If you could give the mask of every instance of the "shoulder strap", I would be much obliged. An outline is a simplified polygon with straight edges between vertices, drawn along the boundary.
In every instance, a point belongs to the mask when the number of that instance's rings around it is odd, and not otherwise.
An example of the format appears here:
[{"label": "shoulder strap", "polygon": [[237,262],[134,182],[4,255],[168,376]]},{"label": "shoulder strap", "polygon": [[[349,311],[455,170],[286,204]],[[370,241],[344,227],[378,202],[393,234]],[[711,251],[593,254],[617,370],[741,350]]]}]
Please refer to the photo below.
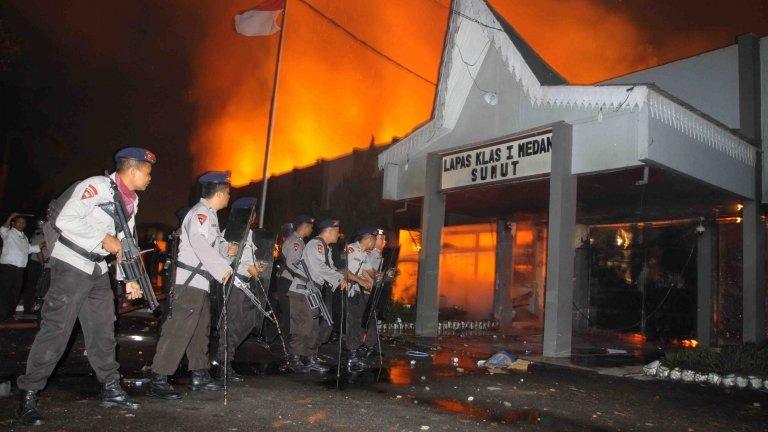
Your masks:
[{"label": "shoulder strap", "polygon": [[330,250],[329,246],[327,245],[321,237],[317,236],[316,239],[320,241],[324,247],[324,254],[325,262],[328,267],[331,267],[330,262],[329,256]]}]

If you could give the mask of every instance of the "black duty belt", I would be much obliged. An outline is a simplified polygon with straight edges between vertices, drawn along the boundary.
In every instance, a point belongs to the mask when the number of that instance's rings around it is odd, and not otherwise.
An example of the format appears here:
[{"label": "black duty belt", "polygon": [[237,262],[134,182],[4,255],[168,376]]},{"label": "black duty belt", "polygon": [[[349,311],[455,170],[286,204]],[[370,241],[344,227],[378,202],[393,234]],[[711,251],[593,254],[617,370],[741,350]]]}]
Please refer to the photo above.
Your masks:
[{"label": "black duty belt", "polygon": [[191,272],[192,274],[188,277],[188,281],[184,285],[190,282],[192,278],[196,275],[200,275],[201,276],[210,282],[214,282],[215,278],[206,270],[202,269],[200,265],[193,267],[184,263],[178,260],[176,264],[177,267]]},{"label": "black duty belt", "polygon": [[90,252],[75,243],[66,237],[62,235],[60,235],[57,241],[63,244],[74,252],[86,259],[93,262],[101,262],[105,260],[105,256],[92,252]]}]

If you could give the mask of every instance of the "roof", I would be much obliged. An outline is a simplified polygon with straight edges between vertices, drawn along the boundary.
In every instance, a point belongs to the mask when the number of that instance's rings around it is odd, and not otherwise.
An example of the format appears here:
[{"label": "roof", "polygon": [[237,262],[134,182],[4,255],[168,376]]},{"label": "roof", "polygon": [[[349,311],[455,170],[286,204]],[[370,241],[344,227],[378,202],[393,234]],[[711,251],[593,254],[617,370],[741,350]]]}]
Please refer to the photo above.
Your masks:
[{"label": "roof", "polygon": [[496,11],[490,4],[486,4],[488,8],[525,61],[531,69],[541,85],[560,85],[567,84],[567,81],[558,73],[543,59],[538,54],[522,37],[503,16]]},{"label": "roof", "polygon": [[[570,85],[532,49],[505,19],[489,6],[485,0],[454,0],[442,58],[440,73],[432,118],[418,127],[403,139],[380,154],[378,160],[379,168],[383,169],[389,164],[399,164],[429,147],[433,143],[451,132],[455,126],[474,84],[475,79],[491,46],[500,54],[503,63],[534,107],[552,106],[570,109],[608,109],[612,111],[631,111],[653,102],[652,112],[667,120],[671,111],[688,118],[690,122],[672,121],[673,125],[696,139],[706,141],[711,145],[729,147],[731,152],[751,161],[754,156],[743,141],[727,130],[668,98],[646,85]],[[702,134],[683,126],[683,123],[701,125],[702,121],[715,127],[707,134]],[[478,59],[473,63],[468,63],[465,58]]]}]

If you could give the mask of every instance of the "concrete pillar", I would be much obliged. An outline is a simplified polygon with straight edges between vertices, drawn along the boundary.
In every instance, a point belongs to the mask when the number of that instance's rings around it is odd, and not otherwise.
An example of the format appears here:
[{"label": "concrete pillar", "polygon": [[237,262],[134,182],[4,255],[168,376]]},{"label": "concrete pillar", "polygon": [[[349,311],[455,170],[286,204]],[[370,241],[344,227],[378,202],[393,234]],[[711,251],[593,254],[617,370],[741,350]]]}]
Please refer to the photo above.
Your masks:
[{"label": "concrete pillar", "polygon": [[439,154],[429,154],[426,159],[425,180],[425,189],[421,217],[421,249],[419,257],[419,269],[417,291],[417,313],[415,329],[417,335],[431,337],[437,336],[438,327],[439,294],[438,289],[439,261],[441,249],[441,238],[445,217],[445,196],[440,192],[441,172],[441,158]]},{"label": "concrete pillar", "polygon": [[717,294],[718,278],[718,227],[716,221],[705,226],[705,231],[699,235],[697,242],[697,315],[696,338],[701,347],[710,347],[716,339],[713,326],[714,302]]},{"label": "concrete pillar", "polygon": [[495,280],[493,304],[493,318],[498,321],[502,327],[510,325],[514,317],[514,311],[511,304],[510,294],[513,276],[513,243],[512,230],[506,219],[498,219],[496,226],[496,240]]},{"label": "concrete pillar", "polygon": [[[762,165],[758,162],[755,167],[755,179],[754,200],[744,201],[743,216],[743,330],[742,338],[744,342],[759,342],[765,339],[765,228],[761,218],[762,213],[760,204],[762,197]],[[760,59],[759,40],[756,36],[749,34],[738,37],[739,69],[740,133],[760,148]]]},{"label": "concrete pillar", "polygon": [[547,271],[543,351],[544,357],[569,357],[571,352],[574,282],[574,241],[577,197],[577,178],[571,173],[572,153],[572,126],[561,121],[553,127],[551,162]]}]

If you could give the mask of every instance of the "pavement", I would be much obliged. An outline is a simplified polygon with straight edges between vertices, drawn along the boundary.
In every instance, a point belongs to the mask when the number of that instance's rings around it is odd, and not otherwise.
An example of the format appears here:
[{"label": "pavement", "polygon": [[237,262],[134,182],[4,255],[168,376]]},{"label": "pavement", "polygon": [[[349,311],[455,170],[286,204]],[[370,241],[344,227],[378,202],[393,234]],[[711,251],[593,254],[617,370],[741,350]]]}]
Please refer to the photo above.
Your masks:
[{"label": "pavement", "polygon": [[[161,401],[144,395],[147,367],[151,360],[157,335],[153,318],[135,311],[119,319],[118,354],[127,389],[144,405],[137,411],[101,408],[96,401],[99,387],[88,365],[80,335],[73,338],[69,352],[40,396],[40,405],[46,419],[45,425],[29,429],[13,425],[16,398],[0,398],[0,426],[15,430],[61,431],[180,430],[188,431],[319,430],[457,431],[514,430],[549,431],[747,431],[768,430],[768,394],[749,390],[730,390],[679,383],[635,380],[599,373],[598,369],[635,368],[654,353],[644,349],[635,352],[611,345],[611,356],[593,343],[577,343],[572,358],[544,362],[537,353],[536,335],[524,336],[476,335],[450,334],[431,340],[401,334],[382,337],[383,362],[360,374],[303,375],[282,373],[279,345],[271,353],[249,340],[239,351],[234,368],[245,376],[245,383],[229,386],[225,400],[222,392],[187,392],[187,374],[182,370],[172,380],[185,397],[180,401]],[[35,330],[9,329],[0,332],[0,381],[11,380],[22,371]],[[502,348],[535,361],[528,372],[491,375],[476,363]],[[325,345],[322,352],[324,361],[333,366],[337,346]]]}]

